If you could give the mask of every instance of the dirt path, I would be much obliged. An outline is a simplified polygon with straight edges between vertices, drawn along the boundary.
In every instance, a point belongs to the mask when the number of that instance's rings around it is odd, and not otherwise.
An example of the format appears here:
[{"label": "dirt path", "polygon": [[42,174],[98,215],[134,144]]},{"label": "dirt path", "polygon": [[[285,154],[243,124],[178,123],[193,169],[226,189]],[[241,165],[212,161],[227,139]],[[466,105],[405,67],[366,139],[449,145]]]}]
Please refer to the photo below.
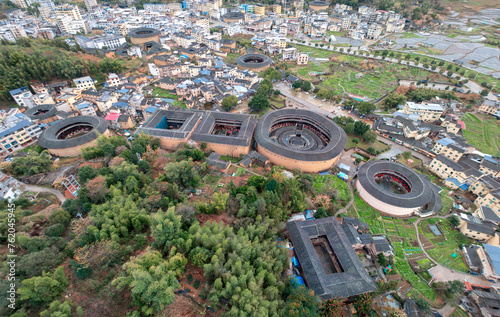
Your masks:
[{"label": "dirt path", "polygon": [[62,193],[58,190],[44,187],[33,185],[24,184],[25,188],[28,191],[41,192],[45,192],[53,194],[58,198],[61,203],[61,204],[65,202],[66,199]]},{"label": "dirt path", "polygon": [[[352,187],[351,182],[347,182],[351,196],[351,199],[345,207],[337,211],[335,214],[336,218],[339,214],[346,212],[351,206],[354,202],[354,198],[353,193],[354,191]],[[356,205],[354,203],[354,208],[356,211],[358,217],[359,219],[359,216]]]},{"label": "dirt path", "polygon": [[[435,267],[429,269],[429,273],[436,279],[433,281],[451,281],[458,280],[463,282],[467,281],[474,284],[485,285],[500,285],[497,283],[493,283],[486,280],[480,277],[457,271],[453,270],[442,265],[435,260],[427,253],[421,240],[418,226],[421,221],[429,218],[424,218],[420,218],[413,224],[416,231],[417,236],[417,240],[421,249],[423,253],[429,260],[435,264]],[[450,214],[446,216],[434,216],[430,218],[439,218],[446,219],[454,214]]]}]

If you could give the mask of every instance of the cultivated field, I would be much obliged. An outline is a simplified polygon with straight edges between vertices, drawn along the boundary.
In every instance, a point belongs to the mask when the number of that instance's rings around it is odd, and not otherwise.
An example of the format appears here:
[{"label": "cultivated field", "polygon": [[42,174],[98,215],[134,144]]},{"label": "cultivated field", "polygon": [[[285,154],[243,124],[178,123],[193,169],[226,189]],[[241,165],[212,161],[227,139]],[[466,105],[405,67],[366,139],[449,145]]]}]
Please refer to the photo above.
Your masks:
[{"label": "cultivated field", "polygon": [[486,154],[490,154],[494,156],[500,156],[500,122],[493,117],[488,115],[466,113],[462,119],[466,125],[466,128],[464,132],[464,136],[470,144]]}]

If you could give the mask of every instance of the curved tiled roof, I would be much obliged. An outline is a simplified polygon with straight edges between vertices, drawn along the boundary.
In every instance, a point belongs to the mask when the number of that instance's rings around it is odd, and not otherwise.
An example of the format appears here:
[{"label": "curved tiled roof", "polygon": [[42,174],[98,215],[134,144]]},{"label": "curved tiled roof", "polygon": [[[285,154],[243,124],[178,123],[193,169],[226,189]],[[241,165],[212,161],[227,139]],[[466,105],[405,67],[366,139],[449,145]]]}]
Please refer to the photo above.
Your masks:
[{"label": "curved tiled roof", "polygon": [[[283,109],[266,113],[260,119],[257,125],[255,135],[256,142],[264,148],[272,152],[285,157],[302,161],[326,161],[334,158],[341,154],[344,149],[347,142],[347,136],[343,129],[336,124],[331,120],[317,113],[308,110],[298,109]],[[315,150],[305,151],[301,151],[275,142],[268,136],[272,125],[275,120],[284,117],[300,120],[300,118],[306,118],[310,121],[328,131],[330,137],[330,141],[324,148]]]},{"label": "curved tiled roof", "polygon": [[309,5],[312,6],[310,5],[315,6],[329,6],[329,3],[325,1],[312,1],[314,2],[310,2]]},{"label": "curved tiled roof", "polygon": [[159,36],[161,33],[159,30],[150,28],[139,28],[131,30],[128,34],[128,36],[132,38],[146,38],[155,36]]},{"label": "curved tiled roof", "polygon": [[[250,53],[241,56],[236,59],[236,63],[241,66],[247,68],[259,68],[273,64],[273,60],[269,57],[265,55],[261,54],[254,53]],[[263,62],[256,63],[252,62],[245,62],[244,60],[249,58],[259,58],[263,60]]]},{"label": "curved tiled roof", "polygon": [[[35,120],[37,119],[42,120],[52,117],[52,116],[56,115],[57,111],[57,110],[54,104],[43,104],[36,106],[27,110],[26,109],[25,115],[29,117],[30,119]],[[37,114],[36,113],[40,111],[46,111],[45,113]]]},{"label": "curved tiled roof", "polygon": [[[48,149],[63,149],[83,145],[96,139],[99,135],[104,133],[108,128],[109,125],[107,121],[102,118],[95,116],[75,116],[77,117],[72,117],[56,122],[41,134],[38,141],[41,146]],[[92,125],[93,130],[83,135],[69,139],[58,139],[56,135],[63,129],[69,125],[78,124],[78,123]]]},{"label": "curved tiled roof", "polygon": [[[410,208],[421,207],[429,203],[433,205],[436,204],[435,199],[435,194],[433,190],[432,185],[428,177],[416,172],[408,167],[398,162],[380,161],[371,161],[364,164],[360,167],[357,175],[359,183],[372,196],[383,202],[397,207],[406,208]],[[374,176],[378,173],[384,171],[388,171],[395,172],[405,177],[411,187],[410,193],[405,194],[398,194],[389,192],[377,184]]]},{"label": "curved tiled roof", "polygon": [[245,14],[241,12],[228,12],[221,17],[224,19],[243,19],[245,18]]}]

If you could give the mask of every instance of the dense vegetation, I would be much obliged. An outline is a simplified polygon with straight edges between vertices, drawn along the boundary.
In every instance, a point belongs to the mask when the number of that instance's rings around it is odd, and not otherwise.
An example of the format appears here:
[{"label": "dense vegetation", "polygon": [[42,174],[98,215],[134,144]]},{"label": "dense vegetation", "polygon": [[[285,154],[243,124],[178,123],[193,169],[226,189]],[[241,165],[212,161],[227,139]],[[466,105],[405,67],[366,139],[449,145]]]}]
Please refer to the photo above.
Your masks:
[{"label": "dense vegetation", "polygon": [[[283,221],[287,220],[292,212],[302,212],[312,204],[305,197],[311,197],[318,210],[318,216],[328,216],[344,206],[350,198],[346,184],[337,184],[338,179],[313,176],[294,171],[294,177],[286,176],[281,168],[274,167],[264,175],[252,175],[239,187],[231,182],[223,191],[214,192],[208,200],[190,201],[188,195],[203,185],[203,179],[217,175],[204,162],[206,151],[186,146],[171,154],[159,149],[159,140],[140,134],[129,144],[122,138],[100,136],[96,146],[82,150],[84,159],[104,162],[103,167],[95,168],[87,165],[80,168],[77,174],[81,187],[77,199],[70,199],[46,216],[31,213],[32,202],[16,201],[16,211],[18,256],[17,269],[19,299],[17,317],[36,314],[43,316],[85,316],[97,313],[88,311],[90,304],[80,298],[64,299],[62,295],[81,285],[88,288],[86,296],[98,296],[106,300],[102,307],[117,306],[129,311],[128,316],[154,316],[167,311],[177,295],[173,292],[182,288],[179,281],[185,277],[189,268],[198,268],[203,273],[203,282],[198,281],[200,295],[213,310],[221,310],[226,316],[256,315],[263,316],[291,315],[301,317],[303,308],[318,316],[322,308],[317,297],[309,291],[284,278],[282,274],[288,265],[287,249],[278,246],[284,228]],[[44,171],[33,167],[45,166],[46,171],[53,166],[45,151],[38,155],[34,152],[26,159],[17,159],[7,167],[12,171],[27,170],[26,175]],[[196,215],[224,215],[233,218],[231,225],[215,222],[200,223]],[[0,204],[0,230],[4,238],[9,227],[5,204]],[[37,163],[29,168],[29,159],[48,164]],[[1,280],[0,289],[8,287],[7,281]],[[1,310],[1,315],[10,315],[12,311]],[[336,305],[328,305],[329,310],[335,309]],[[140,161],[135,153],[142,155]]]},{"label": "dense vegetation", "polygon": [[120,73],[123,69],[121,60],[115,59],[111,60],[106,58],[99,61],[87,60],[77,56],[75,51],[79,50],[78,46],[73,49],[63,40],[37,40],[22,38],[15,43],[3,42],[0,46],[0,98],[3,100],[10,100],[9,90],[29,85],[31,82],[36,80],[48,83],[55,80],[69,80],[83,76],[95,76],[111,72]]}]

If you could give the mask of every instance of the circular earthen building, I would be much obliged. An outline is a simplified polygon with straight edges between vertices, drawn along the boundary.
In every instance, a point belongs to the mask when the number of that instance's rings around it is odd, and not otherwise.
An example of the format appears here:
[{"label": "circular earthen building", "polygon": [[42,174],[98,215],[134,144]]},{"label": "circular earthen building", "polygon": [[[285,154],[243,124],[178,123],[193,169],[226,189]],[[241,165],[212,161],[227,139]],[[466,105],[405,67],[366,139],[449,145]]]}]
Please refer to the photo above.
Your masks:
[{"label": "circular earthen building", "polygon": [[108,135],[108,123],[105,119],[95,116],[75,116],[56,122],[41,134],[39,138],[39,145],[49,150],[50,153],[57,156],[66,157],[78,156],[83,148],[96,145],[98,135]]},{"label": "circular earthen building", "polygon": [[398,217],[407,217],[417,215],[423,215],[438,211],[441,207],[441,199],[439,193],[440,189],[431,183],[429,178],[400,163],[381,160],[367,162],[361,166],[357,174],[356,186],[360,196],[367,204],[385,214]]},{"label": "circular earthen building", "polygon": [[291,169],[297,168],[305,172],[319,172],[329,169],[337,163],[347,142],[347,136],[343,129],[329,119],[315,112],[301,109],[283,109],[266,113],[260,119],[257,125],[255,135],[258,152],[268,157],[270,162]]}]

